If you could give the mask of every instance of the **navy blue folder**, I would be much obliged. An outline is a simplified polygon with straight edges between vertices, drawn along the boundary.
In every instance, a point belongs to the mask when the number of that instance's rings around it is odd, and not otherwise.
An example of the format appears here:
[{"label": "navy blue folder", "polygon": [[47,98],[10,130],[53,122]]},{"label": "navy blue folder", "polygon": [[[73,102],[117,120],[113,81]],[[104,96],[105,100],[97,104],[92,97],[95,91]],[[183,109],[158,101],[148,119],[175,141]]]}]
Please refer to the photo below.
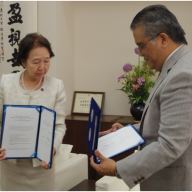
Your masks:
[{"label": "navy blue folder", "polygon": [[[3,110],[2,126],[1,133],[1,139],[0,148],[2,148],[3,139],[5,126],[5,122],[7,109],[10,107],[28,108],[32,108],[36,109],[39,114],[39,120],[37,130],[36,142],[35,151],[30,156],[24,157],[12,157],[10,156],[5,158],[7,159],[11,159],[28,158],[36,158],[41,161],[44,160],[40,158],[37,151],[38,147],[38,138],[40,130],[40,128],[41,114],[43,110],[46,110],[52,113],[53,117],[53,124],[49,126],[52,126],[52,141],[50,152],[50,159],[47,165],[51,168],[52,162],[52,152],[54,140],[55,123],[56,119],[56,112],[43,106],[39,106],[21,105],[4,105]],[[16,114],[15,114],[16,116],[18,115]]]},{"label": "navy blue folder", "polygon": [[96,163],[100,163],[99,162],[94,153],[94,152],[97,148],[98,143],[98,139],[100,130],[101,112],[101,110],[100,108],[94,99],[92,97],[91,102],[89,116],[88,124],[87,135],[87,140],[86,138],[87,145],[91,154],[94,158],[94,160]]},{"label": "navy blue folder", "polygon": [[[88,124],[87,135],[87,140],[86,138],[87,145],[91,154],[94,158],[94,162],[96,163],[100,163],[100,160],[95,156],[94,151],[99,148],[100,149],[101,149],[100,146],[102,145],[102,141],[104,141],[108,140],[112,133],[110,133],[99,138],[100,127],[101,117],[101,110],[94,99],[92,97],[91,101],[91,105],[90,108]],[[120,129],[122,129],[123,130],[118,130],[118,133],[122,133],[125,140],[126,141],[128,142],[132,139],[127,140],[128,135],[130,138],[131,136],[131,134],[136,135],[137,140],[133,139],[133,143],[132,141],[130,146],[130,144],[126,145],[125,146],[124,148],[120,146],[121,149],[114,148],[113,152],[112,153],[108,153],[108,155],[104,154],[102,154],[102,151],[100,151],[102,155],[103,155],[108,158],[111,158],[122,153],[138,146],[144,143],[145,143],[145,139],[140,135],[133,125],[130,124],[126,126]],[[105,143],[104,143],[104,145],[109,145]],[[119,143],[116,143],[117,145],[114,146],[118,146],[118,144]],[[117,142],[117,141],[112,140],[114,141],[112,142]],[[125,131],[127,134],[124,134]],[[124,132],[120,132],[123,131],[124,131]],[[130,147],[125,147],[128,146]]]}]

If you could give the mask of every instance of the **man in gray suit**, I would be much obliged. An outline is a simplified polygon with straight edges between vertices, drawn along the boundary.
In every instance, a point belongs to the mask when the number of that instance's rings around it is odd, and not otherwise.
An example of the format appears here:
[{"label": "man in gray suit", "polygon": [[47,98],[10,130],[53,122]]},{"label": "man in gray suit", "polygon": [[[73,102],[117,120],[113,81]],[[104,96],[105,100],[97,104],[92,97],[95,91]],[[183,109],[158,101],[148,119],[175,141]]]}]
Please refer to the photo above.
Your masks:
[{"label": "man in gray suit", "polygon": [[[132,21],[131,28],[133,31],[134,38],[140,52],[140,56],[143,56],[146,61],[149,65],[151,69],[156,69],[160,74],[146,104],[140,124],[135,125],[145,139],[146,142],[137,153],[131,155],[122,160],[116,162],[111,159],[107,159],[100,154],[98,150],[95,151],[96,156],[101,160],[101,164],[95,164],[91,156],[91,165],[102,175],[120,176],[130,188],[140,183],[141,190],[147,191],[150,190],[171,190],[175,191],[192,190],[192,144],[191,140],[192,136],[192,52],[188,49],[185,37],[185,33],[178,22],[176,18],[165,6],[159,5],[154,5],[145,8],[138,13]],[[115,123],[111,129],[100,134],[101,135],[114,131],[122,127],[122,125]]]}]

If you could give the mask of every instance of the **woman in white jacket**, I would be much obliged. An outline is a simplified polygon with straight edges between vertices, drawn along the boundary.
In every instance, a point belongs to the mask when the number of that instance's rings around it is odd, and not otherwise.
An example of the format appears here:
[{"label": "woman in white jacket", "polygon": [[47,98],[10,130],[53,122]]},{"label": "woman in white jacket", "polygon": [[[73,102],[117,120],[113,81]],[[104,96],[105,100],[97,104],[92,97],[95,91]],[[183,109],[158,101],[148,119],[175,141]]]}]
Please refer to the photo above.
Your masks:
[{"label": "woman in white jacket", "polygon": [[[3,75],[0,82],[0,126],[2,122],[2,117],[3,105],[42,105],[55,111],[56,111],[56,121],[53,151],[53,160],[63,139],[66,129],[65,122],[64,103],[66,100],[66,96],[63,82],[58,79],[46,76],[50,65],[50,59],[54,56],[49,41],[44,37],[36,33],[26,35],[20,42],[19,47],[18,62],[26,69],[22,72],[11,74]],[[53,190],[54,186],[55,178],[54,179],[55,174],[54,163],[51,169],[47,166],[46,162],[35,159],[13,159],[5,160],[6,149],[0,148],[1,172],[1,190],[16,191],[14,190],[25,191],[38,191],[42,190],[44,191]]]}]

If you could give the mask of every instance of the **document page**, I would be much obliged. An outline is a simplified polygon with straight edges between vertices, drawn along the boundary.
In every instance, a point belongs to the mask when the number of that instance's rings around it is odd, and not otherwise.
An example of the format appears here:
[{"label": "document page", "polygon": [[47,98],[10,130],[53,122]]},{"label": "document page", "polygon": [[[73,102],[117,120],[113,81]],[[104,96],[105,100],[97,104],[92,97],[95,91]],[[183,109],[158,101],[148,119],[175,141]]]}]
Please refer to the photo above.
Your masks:
[{"label": "document page", "polygon": [[99,138],[98,141],[98,146],[97,148],[102,155],[107,158],[109,158],[128,150],[137,146],[145,142],[145,141],[134,128],[130,125],[128,125],[116,131]]},{"label": "document page", "polygon": [[3,135],[2,142],[2,148],[6,148],[6,157],[14,158],[21,157],[19,158],[25,157],[29,157],[33,155],[35,151],[36,141],[38,126],[39,116],[39,112],[34,108],[12,107],[11,106],[6,108],[6,114],[5,118]]},{"label": "document page", "polygon": [[54,130],[54,120],[53,113],[50,111],[44,108],[41,114],[40,130],[39,132],[38,149],[37,148],[38,157],[41,161],[42,160],[46,161],[47,164],[50,163],[51,158],[52,146]]}]

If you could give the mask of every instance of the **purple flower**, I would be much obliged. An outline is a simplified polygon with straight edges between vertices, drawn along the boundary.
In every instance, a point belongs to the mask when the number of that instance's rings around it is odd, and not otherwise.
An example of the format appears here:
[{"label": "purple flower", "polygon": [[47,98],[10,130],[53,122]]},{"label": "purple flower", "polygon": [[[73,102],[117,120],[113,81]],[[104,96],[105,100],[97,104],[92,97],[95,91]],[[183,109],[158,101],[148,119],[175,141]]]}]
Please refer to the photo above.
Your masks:
[{"label": "purple flower", "polygon": [[124,73],[123,76],[122,74],[119,78],[118,76],[118,82],[121,81],[119,80],[123,78],[126,77]]},{"label": "purple flower", "polygon": [[127,63],[129,64],[125,64],[123,67],[123,69],[126,73],[127,72],[132,70],[132,68],[131,64]]},{"label": "purple flower", "polygon": [[136,54],[139,54],[139,52],[138,48],[135,48],[134,50]]},{"label": "purple flower", "polygon": [[138,81],[139,85],[142,85],[142,81],[143,82],[146,80],[140,77],[139,79],[138,77],[137,83]]}]

